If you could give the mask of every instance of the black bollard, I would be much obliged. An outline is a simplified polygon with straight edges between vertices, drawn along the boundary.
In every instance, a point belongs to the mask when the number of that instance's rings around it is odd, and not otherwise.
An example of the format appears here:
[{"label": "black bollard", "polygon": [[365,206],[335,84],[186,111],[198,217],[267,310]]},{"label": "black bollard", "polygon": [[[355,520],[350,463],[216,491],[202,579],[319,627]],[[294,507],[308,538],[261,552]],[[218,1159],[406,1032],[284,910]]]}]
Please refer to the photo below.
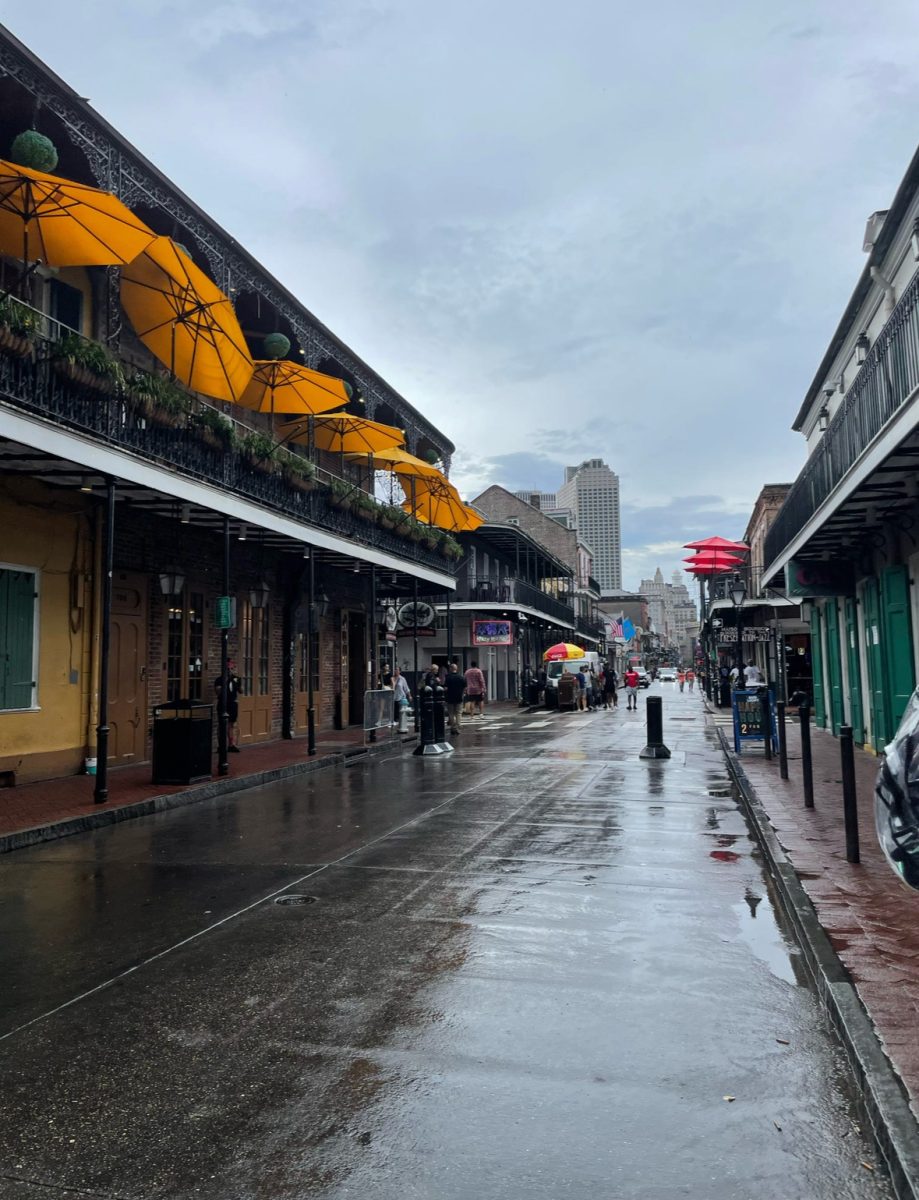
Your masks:
[{"label": "black bollard", "polygon": [[662,698],[658,696],[647,696],[646,703],[647,744],[638,757],[646,759],[670,759],[671,753],[663,742],[663,725]]},{"label": "black bollard", "polygon": [[433,741],[442,753],[452,753],[455,747],[447,740],[446,731],[446,713],[445,690],[439,683],[433,690]]},{"label": "black bollard", "polygon": [[853,739],[853,731],[850,726],[842,725],[839,731],[843,795],[844,818],[846,842],[846,857],[848,862],[856,864],[860,862],[860,852]]},{"label": "black bollard", "polygon": [[434,743],[434,698],[433,689],[429,686],[425,685],[416,690],[419,728],[419,742],[412,754],[418,756],[432,756],[442,753],[441,748]]},{"label": "black bollard", "polygon": [[810,730],[810,709],[808,704],[801,704],[799,710],[804,798],[804,808],[814,808],[813,776],[812,769]]},{"label": "black bollard", "polygon": [[763,688],[760,693],[761,719],[764,737],[764,756],[767,761],[771,761],[773,756],[772,735],[772,713],[768,688]]},{"label": "black bollard", "polygon": [[786,705],[785,701],[778,701],[776,705],[777,717],[778,742],[780,777],[784,780],[788,781],[787,735],[785,721],[785,715]]}]

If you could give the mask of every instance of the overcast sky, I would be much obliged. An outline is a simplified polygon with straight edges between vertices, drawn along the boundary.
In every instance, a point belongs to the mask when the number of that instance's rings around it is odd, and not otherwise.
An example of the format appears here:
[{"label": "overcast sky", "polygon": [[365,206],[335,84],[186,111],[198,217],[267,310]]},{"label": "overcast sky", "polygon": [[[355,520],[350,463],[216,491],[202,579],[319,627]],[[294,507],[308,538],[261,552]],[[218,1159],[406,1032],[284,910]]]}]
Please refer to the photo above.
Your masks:
[{"label": "overcast sky", "polygon": [[4,15],[8,26],[458,445],[452,476],[468,497],[490,483],[554,491],[565,463],[601,456],[621,475],[624,584],[633,587],[659,563],[667,575],[681,562],[683,542],[707,534],[740,535],[762,483],[794,479],[803,460],[803,442],[788,429],[865,261],[860,248],[866,216],[888,205],[915,148],[919,105],[919,7],[914,0],[770,0],[766,3],[665,0],[651,6],[599,0],[208,0],[85,0],[79,5],[47,0]]}]

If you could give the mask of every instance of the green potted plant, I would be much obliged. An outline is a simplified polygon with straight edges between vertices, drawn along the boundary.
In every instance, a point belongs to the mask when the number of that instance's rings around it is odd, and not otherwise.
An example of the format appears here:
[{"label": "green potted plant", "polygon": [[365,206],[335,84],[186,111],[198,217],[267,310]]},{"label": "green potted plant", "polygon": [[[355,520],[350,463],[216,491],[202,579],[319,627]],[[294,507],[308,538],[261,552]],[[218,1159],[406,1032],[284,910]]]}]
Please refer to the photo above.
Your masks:
[{"label": "green potted plant", "polygon": [[183,425],[190,411],[191,403],[189,395],[173,381],[161,375],[146,371],[139,371],[126,381],[125,389],[128,399],[143,417],[158,425],[175,428]]},{"label": "green potted plant", "polygon": [[302,491],[311,491],[315,485],[315,468],[312,462],[300,455],[281,450],[275,455],[285,480],[293,487]]},{"label": "green potted plant", "polygon": [[378,505],[373,497],[359,488],[356,493],[353,508],[356,515],[363,519],[375,523]]},{"label": "green potted plant", "polygon": [[212,406],[199,405],[189,418],[189,428],[204,444],[221,453],[227,453],[234,449],[237,440],[234,423]]},{"label": "green potted plant", "polygon": [[8,295],[3,295],[0,299],[0,349],[13,356],[26,357],[32,352],[34,335],[40,331],[40,314]]},{"label": "green potted plant", "polygon": [[88,340],[75,333],[70,333],[61,337],[51,346],[51,358],[58,373],[83,386],[104,392],[117,393],[123,388],[125,380],[122,366],[101,344]]},{"label": "green potted plant", "polygon": [[355,495],[358,489],[353,485],[339,478],[333,476],[330,487],[330,500],[333,506],[342,509],[349,510],[355,505]]},{"label": "green potted plant", "polygon": [[424,528],[418,520],[409,516],[405,526],[407,535],[409,539],[416,543],[421,542],[424,536]]},{"label": "green potted plant", "polygon": [[276,466],[274,455],[277,446],[270,436],[256,431],[252,431],[243,436],[239,444],[240,453],[249,463],[253,468],[267,474],[275,474]]},{"label": "green potted plant", "polygon": [[377,521],[382,528],[389,530],[394,530],[402,521],[407,515],[398,506],[385,504],[378,507],[377,515]]},{"label": "green potted plant", "polygon": [[440,542],[440,537],[436,529],[422,523],[421,528],[421,540],[426,549],[433,550],[437,550]]},{"label": "green potted plant", "polygon": [[463,552],[461,543],[450,534],[446,534],[441,540],[439,548],[442,554],[449,559],[455,560],[460,558]]}]

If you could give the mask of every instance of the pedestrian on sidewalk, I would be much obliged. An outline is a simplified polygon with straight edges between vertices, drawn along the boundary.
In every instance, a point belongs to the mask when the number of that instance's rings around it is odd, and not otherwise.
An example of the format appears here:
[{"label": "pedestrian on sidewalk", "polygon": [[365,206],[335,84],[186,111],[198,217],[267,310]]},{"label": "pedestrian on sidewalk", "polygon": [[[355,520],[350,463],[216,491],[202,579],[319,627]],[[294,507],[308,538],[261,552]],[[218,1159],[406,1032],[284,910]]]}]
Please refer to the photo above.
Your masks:
[{"label": "pedestrian on sidewalk", "polygon": [[474,660],[465,673],[465,687],[468,704],[469,715],[480,718],[483,716],[483,707],[486,695],[486,687],[484,675]]},{"label": "pedestrian on sidewalk", "polygon": [[393,670],[392,684],[394,696],[394,721],[398,723],[402,709],[410,704],[413,695],[397,664]]},{"label": "pedestrian on sidewalk", "polygon": [[637,672],[634,667],[629,667],[624,676],[624,681],[627,697],[627,711],[637,711],[637,702],[639,682],[639,677]]},{"label": "pedestrian on sidewalk", "polygon": [[[228,740],[228,752],[239,752],[238,703],[240,681],[235,672],[236,664],[232,658],[227,659],[227,674],[225,699],[228,722],[227,732]],[[218,717],[221,694],[224,687],[224,680],[222,675],[214,681],[214,689],[218,699]]]},{"label": "pedestrian on sidewalk", "polygon": [[688,685],[689,692],[692,693],[694,688],[695,675],[692,669],[688,669],[686,673],[686,681]]},{"label": "pedestrian on sidewalk", "polygon": [[578,671],[575,676],[577,690],[576,707],[578,711],[587,711],[587,676],[582,666]]},{"label": "pedestrian on sidewalk", "polygon": [[608,665],[605,670],[604,675],[603,687],[604,707],[608,709],[617,707],[618,703],[618,696],[617,692],[618,678],[617,674],[612,665]]},{"label": "pedestrian on sidewalk", "polygon": [[455,734],[461,731],[461,714],[466,685],[464,677],[460,674],[456,663],[451,663],[445,682],[445,694],[446,708],[450,731]]},{"label": "pedestrian on sidewalk", "polygon": [[684,688],[686,680],[686,673],[681,667],[678,671],[677,677],[679,686],[679,690],[681,693],[684,692]]}]

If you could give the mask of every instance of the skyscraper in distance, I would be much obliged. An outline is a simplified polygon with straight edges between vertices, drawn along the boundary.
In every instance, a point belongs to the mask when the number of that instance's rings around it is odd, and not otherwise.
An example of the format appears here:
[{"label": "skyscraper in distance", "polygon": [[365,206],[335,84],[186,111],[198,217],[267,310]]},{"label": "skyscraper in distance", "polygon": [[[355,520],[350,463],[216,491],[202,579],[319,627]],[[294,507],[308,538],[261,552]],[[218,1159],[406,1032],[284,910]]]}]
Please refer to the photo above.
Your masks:
[{"label": "skyscraper in distance", "polygon": [[601,594],[621,589],[621,541],[619,483],[618,476],[600,458],[583,461],[580,465],[565,467],[565,481],[557,490],[556,497],[559,508],[570,509],[575,515],[579,535],[592,548],[594,559],[594,573],[600,585]]}]

